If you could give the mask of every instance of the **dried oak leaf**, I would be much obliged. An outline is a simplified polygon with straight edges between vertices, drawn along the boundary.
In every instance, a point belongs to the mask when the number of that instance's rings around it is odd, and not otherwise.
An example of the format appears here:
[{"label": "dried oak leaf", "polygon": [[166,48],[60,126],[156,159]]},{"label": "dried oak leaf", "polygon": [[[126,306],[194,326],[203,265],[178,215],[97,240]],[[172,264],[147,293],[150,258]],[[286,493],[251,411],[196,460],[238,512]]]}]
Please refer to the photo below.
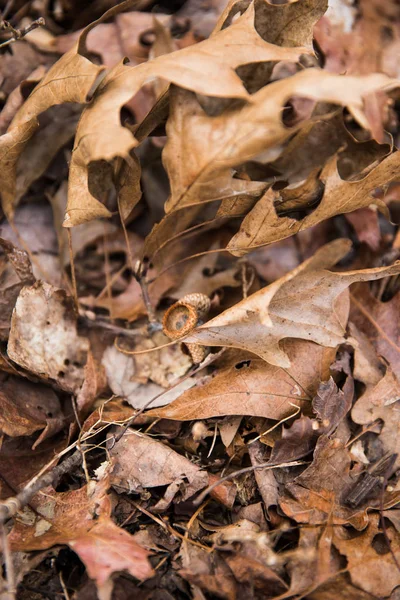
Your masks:
[{"label": "dried oak leaf", "polygon": [[368,340],[376,350],[377,354],[383,356],[389,363],[396,376],[400,379],[400,325],[398,317],[400,308],[400,295],[398,292],[389,302],[382,302],[373,296],[365,286],[360,285],[355,287],[351,294],[351,308],[350,319],[356,325],[357,329],[364,333]]},{"label": "dried oak leaf", "polygon": [[72,298],[68,296],[64,290],[56,288],[46,283],[38,281],[32,286],[23,288],[17,300],[11,323],[11,328],[7,351],[10,358],[16,363],[22,367],[45,379],[50,379],[56,381],[59,387],[70,392],[77,392],[83,383],[84,371],[89,344],[87,339],[79,336],[77,332],[75,311]]},{"label": "dried oak leaf", "polygon": [[[335,531],[333,539],[334,544],[341,554],[345,555],[348,561],[347,568],[353,584],[379,598],[388,597],[396,586],[400,586],[400,574],[393,557],[392,551],[399,562],[400,558],[400,536],[392,526],[386,526],[387,541],[379,525],[380,515],[371,515],[368,528],[359,536],[349,539],[340,534],[340,530]],[[390,544],[389,550],[388,540]]]},{"label": "dried oak leaf", "polygon": [[351,413],[353,422],[364,425],[368,425],[377,419],[381,419],[384,423],[383,427],[379,435],[379,439],[385,452],[397,453],[396,468],[400,466],[400,419],[399,415],[400,389],[400,384],[397,378],[388,366],[386,373],[374,388],[371,386],[356,402]]},{"label": "dried oak leaf", "polygon": [[[297,61],[302,53],[307,52],[305,48],[281,48],[263,41],[254,28],[254,9],[253,4],[234,24],[196,45],[187,47],[133,67],[120,64],[110,71],[99,86],[93,101],[83,112],[77,131],[71,165],[69,185],[69,198],[64,226],[72,227],[100,215],[111,216],[103,204],[97,200],[89,190],[89,163],[103,160],[110,161],[117,156],[128,160],[130,152],[138,143],[129,130],[121,125],[120,110],[143,86],[147,81],[160,77],[172,83],[201,94],[251,100],[235,70],[239,65],[248,63],[287,60]],[[189,154],[194,157],[196,152],[192,147]]]},{"label": "dried oak leaf", "polygon": [[[369,125],[363,110],[363,96],[370,91],[395,87],[399,84],[380,74],[351,78],[333,75],[318,69],[306,69],[288,78],[269,84],[251,96],[251,101],[242,108],[225,112],[218,116],[210,117],[201,108],[193,93],[183,90],[171,90],[171,111],[167,126],[168,140],[162,157],[171,183],[171,194],[165,205],[166,216],[151,232],[145,246],[145,254],[151,257],[158,244],[163,243],[168,235],[163,230],[168,222],[168,215],[183,207],[189,208],[197,214],[202,203],[220,200],[234,202],[245,196],[249,211],[249,197],[262,190],[261,183],[234,179],[231,168],[274,147],[291,137],[295,131],[308,124],[311,119],[306,119],[289,128],[281,121],[282,110],[293,96],[300,96],[322,102],[334,103],[348,108],[364,128],[368,129]],[[229,243],[228,248],[235,255],[245,254],[249,249],[287,237],[303,228],[303,221],[308,227],[334,214],[345,212],[342,187],[331,203],[331,194],[339,184],[352,186],[335,175],[336,161],[332,161],[324,171],[324,177],[332,175],[330,179],[331,188],[325,193],[325,199],[311,215],[301,222],[287,217],[278,217],[274,208],[272,191],[267,192],[246,217],[240,230]],[[397,173],[397,157],[375,174],[375,186],[371,179],[364,182],[369,191]],[[179,220],[174,218],[173,223],[181,230],[189,225],[194,216],[186,213],[179,213]],[[350,210],[366,204],[365,188],[363,188]]]},{"label": "dried oak leaf", "polygon": [[[181,500],[185,500],[189,498],[212,482],[208,473],[161,442],[131,429],[109,450],[112,468],[110,475],[110,480],[113,486],[120,490],[139,493],[145,489],[162,486],[168,486],[163,497],[154,508],[160,511],[166,509],[180,490]],[[232,486],[228,485],[227,490],[221,489],[226,487],[224,483],[211,492],[212,497],[230,507],[232,506]]]},{"label": "dried oak leaf", "polygon": [[52,106],[66,102],[84,103],[102,68],[94,64],[83,56],[84,48],[84,37],[82,37],[81,42],[54,64],[36,87],[13,119],[7,133],[0,137],[0,179],[2,206],[4,211],[9,217],[13,217],[16,189],[16,172],[18,159],[38,126],[38,116]]},{"label": "dried oak leaf", "polygon": [[185,338],[185,342],[203,345],[236,347],[253,352],[271,364],[285,368],[290,367],[290,360],[279,344],[282,339],[287,338],[305,339],[327,347],[334,347],[343,342],[344,338],[346,322],[339,319],[335,304],[338,296],[352,284],[358,281],[369,281],[400,273],[400,263],[387,267],[339,273],[324,270],[339,260],[347,251],[349,246],[343,239],[323,247],[310,259],[279,280],[253,294],[193,331],[189,336]]},{"label": "dried oak leaf", "polygon": [[283,4],[275,4],[267,0],[255,0],[256,8],[256,25],[258,30],[264,39],[269,42],[277,45],[287,47],[304,46],[313,51],[313,31],[315,23],[321,18],[328,8],[328,0],[305,0],[290,2]]},{"label": "dried oak leaf", "polygon": [[50,487],[34,497],[31,503],[35,513],[30,508],[20,513],[9,536],[10,548],[15,551],[34,551],[49,548],[57,544],[66,544],[76,552],[86,567],[89,577],[95,581],[99,592],[112,589],[110,577],[114,572],[126,570],[133,576],[139,579],[147,579],[154,574],[148,559],[149,552],[140,546],[129,533],[117,526],[111,519],[111,499],[107,494],[108,482],[106,477],[99,482],[91,482],[80,489],[62,493],[56,492]]},{"label": "dried oak leaf", "polygon": [[320,181],[325,185],[322,200],[310,214],[299,220],[290,217],[278,216],[274,204],[275,194],[271,189],[267,191],[242,222],[239,232],[232,238],[227,247],[234,255],[240,256],[257,247],[279,241],[315,225],[322,221],[342,213],[349,213],[374,203],[388,216],[387,206],[380,200],[372,198],[370,194],[375,188],[386,184],[397,177],[400,155],[398,150],[383,160],[379,165],[374,167],[361,180],[349,181],[343,180],[339,175],[336,156],[327,163],[320,176]]},{"label": "dried oak leaf", "polygon": [[329,366],[334,357],[334,351],[306,341],[294,340],[284,340],[281,344],[290,360],[290,367],[286,369],[269,364],[253,355],[244,352],[230,351],[222,358],[215,373],[202,378],[197,385],[186,391],[178,398],[164,408],[150,410],[146,415],[179,420],[205,419],[213,417],[231,415],[242,415],[257,416],[279,420],[287,417],[295,411],[294,405],[306,409],[317,391],[319,383],[329,375]]},{"label": "dried oak leaf", "polygon": [[26,436],[40,430],[44,430],[38,439],[33,443],[33,448],[37,447],[41,442],[64,427],[64,419],[59,400],[54,391],[50,388],[14,377],[9,377],[1,384],[0,397],[0,431],[11,437]]}]

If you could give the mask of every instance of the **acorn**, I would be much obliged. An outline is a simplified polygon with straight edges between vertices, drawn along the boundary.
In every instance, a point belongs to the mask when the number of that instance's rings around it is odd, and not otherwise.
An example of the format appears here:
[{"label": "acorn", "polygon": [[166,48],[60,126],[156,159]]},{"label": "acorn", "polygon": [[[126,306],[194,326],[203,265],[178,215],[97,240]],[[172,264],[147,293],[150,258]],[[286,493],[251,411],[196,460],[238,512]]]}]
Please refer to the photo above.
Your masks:
[{"label": "acorn", "polygon": [[[205,294],[199,293],[193,293],[185,296],[174,304],[165,312],[162,324],[164,334],[172,340],[176,340],[188,334],[200,324],[206,316],[209,311],[211,303],[209,298]],[[198,364],[202,362],[207,354],[207,349],[199,344],[185,344],[185,345],[191,356],[194,363]]]}]

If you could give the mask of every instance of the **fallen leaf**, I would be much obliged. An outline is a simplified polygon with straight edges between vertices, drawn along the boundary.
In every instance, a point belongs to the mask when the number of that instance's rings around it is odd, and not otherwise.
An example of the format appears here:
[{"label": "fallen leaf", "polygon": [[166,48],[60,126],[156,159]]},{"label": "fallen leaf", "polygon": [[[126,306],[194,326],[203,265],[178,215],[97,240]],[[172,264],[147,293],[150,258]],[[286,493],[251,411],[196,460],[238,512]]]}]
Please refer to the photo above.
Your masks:
[{"label": "fallen leaf", "polygon": [[2,382],[2,388],[0,392],[0,430],[10,437],[27,436],[39,430],[44,430],[33,446],[34,448],[45,439],[58,432],[64,425],[64,417],[59,400],[54,391],[40,384],[35,384],[12,376]]},{"label": "fallen leaf", "polygon": [[33,446],[37,440],[37,435],[34,434],[29,437],[6,438],[2,443],[0,455],[0,497],[2,501],[11,496],[14,496],[16,492],[21,491],[31,479],[39,473],[46,465],[51,464],[52,467],[58,463],[55,459],[58,452],[62,452],[69,442],[66,438],[47,439],[33,449]]},{"label": "fallen leaf", "polygon": [[31,283],[35,280],[29,258],[26,252],[18,248],[6,240],[0,237],[0,246],[4,251],[6,259],[2,256],[0,258],[0,303],[1,307],[0,326],[0,338],[7,341],[11,323],[12,312],[19,294],[24,285]]},{"label": "fallen leaf", "polygon": [[38,494],[31,502],[35,509],[34,513],[29,508],[30,520],[26,525],[22,516],[16,522],[9,536],[9,542],[12,550],[40,550],[51,547],[56,544],[66,544],[77,553],[85,565],[89,576],[95,581],[99,592],[108,584],[110,576],[117,571],[127,570],[131,575],[139,579],[147,579],[153,575],[153,571],[148,560],[149,552],[137,544],[131,535],[114,524],[111,518],[111,499],[106,493],[108,485],[105,480],[93,482],[77,490],[59,493],[48,487],[43,494]]},{"label": "fallen leaf", "polygon": [[[296,61],[306,49],[283,49],[264,42],[254,29],[254,9],[251,5],[246,13],[228,28],[218,32],[205,41],[159,57],[146,63],[132,67],[121,64],[114,67],[99,86],[94,100],[83,113],[77,132],[71,165],[69,189],[69,198],[64,226],[72,227],[98,216],[110,216],[106,208],[89,192],[88,167],[89,163],[101,160],[110,161],[117,156],[127,159],[131,150],[136,146],[137,142],[128,129],[120,124],[120,108],[129,101],[144,84],[155,77],[160,77],[175,84],[198,93],[220,97],[229,97],[247,100],[249,96],[235,70],[241,64],[284,59]],[[170,201],[167,209],[176,208],[176,202]]]},{"label": "fallen leaf", "polygon": [[344,524],[349,523],[358,530],[364,529],[368,522],[368,516],[365,508],[350,509],[342,504],[341,499],[344,498],[354,484],[350,474],[350,468],[351,460],[349,452],[342,441],[338,439],[330,439],[326,436],[321,436],[317,443],[313,463],[299,476],[293,482],[285,485],[287,491],[279,500],[279,505],[285,514],[300,523],[325,524],[330,514],[333,524]]},{"label": "fallen leaf", "polygon": [[[254,474],[258,487],[267,515],[271,506],[277,506],[279,498],[279,486],[272,469],[267,470],[259,469],[255,469]],[[261,442],[257,441],[248,445],[248,450],[252,465],[256,466],[260,464],[268,462],[269,458],[266,457],[265,447]]]},{"label": "fallen leaf", "polygon": [[332,257],[329,257],[329,250],[337,251],[338,256],[334,258],[334,262],[347,251],[348,246],[339,241],[337,246],[328,245],[308,261],[281,279],[255,293],[195,330],[185,338],[185,343],[196,343],[203,345],[236,347],[253,352],[271,364],[285,368],[290,367],[290,361],[279,345],[280,339],[289,338],[306,339],[325,346],[334,347],[344,341],[345,323],[340,321],[335,310],[335,302],[339,295],[353,283],[377,279],[400,272],[400,265],[342,273],[336,273],[322,269],[313,270],[313,261],[324,252],[328,253],[327,262],[332,264]]},{"label": "fallen leaf", "polygon": [[372,344],[378,355],[382,356],[388,361],[397,377],[400,377],[400,331],[397,317],[399,309],[400,295],[396,294],[392,299],[387,302],[382,302],[373,296],[365,286],[357,286],[351,294],[351,320],[361,332],[365,334],[368,340]]},{"label": "fallen leaf", "polygon": [[396,151],[377,165],[362,179],[355,181],[346,181],[341,178],[337,169],[337,158],[333,158],[326,166],[319,177],[324,186],[324,191],[322,199],[316,208],[307,216],[299,220],[290,217],[278,216],[274,204],[274,193],[269,189],[245,218],[238,233],[232,239],[228,245],[228,249],[235,255],[240,256],[257,247],[279,241],[315,225],[324,220],[342,213],[350,213],[360,208],[376,203],[380,209],[387,214],[387,208],[382,202],[370,196],[374,189],[393,180],[397,175],[399,157]]},{"label": "fallen leaf", "polygon": [[359,424],[368,425],[377,419],[382,419],[384,424],[379,436],[379,440],[386,452],[394,453],[398,454],[396,465],[400,465],[400,451],[399,442],[400,420],[398,417],[398,403],[400,399],[400,384],[397,378],[388,366],[386,373],[375,387],[370,387],[356,402],[352,410],[352,418],[354,422]]},{"label": "fallen leaf", "polygon": [[320,384],[317,394],[313,400],[312,406],[317,415],[324,432],[328,434],[334,430],[349,411],[352,405],[354,394],[354,382],[351,376],[348,376],[344,385],[343,389],[339,389],[332,377],[327,381]]},{"label": "fallen leaf", "polygon": [[[164,444],[146,435],[130,429],[110,450],[112,469],[110,473],[112,485],[117,489],[138,493],[148,488],[163,486],[168,486],[162,499],[158,501],[154,509],[160,511],[166,509],[180,490],[181,500],[186,500],[209,484],[209,475],[198,466],[182,456]],[[217,500],[227,495],[221,496],[222,491],[218,485],[211,493]],[[232,496],[228,493],[228,501],[231,505]],[[185,479],[187,484],[183,486]],[[227,490],[231,491],[229,485]]]},{"label": "fallen leaf", "polygon": [[152,409],[147,414],[151,416],[182,420],[200,419],[230,415],[240,415],[259,416],[271,419],[280,420],[294,413],[297,406],[307,410],[321,380],[327,376],[333,352],[309,342],[294,340],[285,340],[282,345],[290,358],[291,366],[287,369],[271,365],[252,355],[242,352],[232,351],[222,360],[216,373],[202,378],[196,386],[186,391],[178,398],[163,409]]},{"label": "fallen leaf", "polygon": [[[154,397],[154,401],[148,406],[153,407],[162,406],[171,402],[186,390],[194,385],[195,381],[189,378],[169,391],[166,390],[174,381],[185,374],[192,364],[190,358],[182,353],[178,346],[161,349],[157,354],[153,353],[146,356],[134,358],[117,350],[114,345],[104,351],[102,362],[105,369],[108,383],[114,394],[123,398],[134,408],[141,409],[148,405]],[[143,345],[144,349],[154,347],[152,343]]]},{"label": "fallen leaf", "polygon": [[277,4],[273,3],[268,0],[256,0],[257,20],[257,26],[263,38],[274,44],[285,47],[304,46],[312,50],[313,32],[314,26],[327,9],[328,5],[327,0],[310,0],[289,2],[285,4]]},{"label": "fallen leaf", "polygon": [[308,417],[301,416],[288,428],[283,427],[282,432],[282,436],[274,445],[271,454],[270,461],[277,464],[294,461],[307,455],[313,450],[318,435],[313,426],[313,421]]},{"label": "fallen leaf", "polygon": [[83,37],[80,44],[66,54],[52,66],[25,102],[12,121],[7,133],[0,138],[0,156],[1,174],[0,181],[2,189],[1,195],[4,212],[12,218],[14,211],[14,205],[16,190],[16,170],[19,157],[38,126],[38,116],[52,106],[66,102],[73,102],[82,103],[86,102],[88,94],[102,69],[91,62],[80,53],[83,49],[84,39]]},{"label": "fallen leaf", "polygon": [[379,224],[377,211],[369,207],[357,209],[355,212],[347,213],[346,218],[353,227],[360,242],[364,242],[374,251],[378,251],[381,238],[381,234]]},{"label": "fallen leaf", "polygon": [[62,289],[58,289],[39,281],[32,286],[23,288],[18,297],[12,318],[10,335],[7,349],[9,357],[20,366],[45,379],[54,380],[60,388],[70,392],[76,392],[81,387],[83,380],[83,370],[88,349],[88,341],[78,335],[76,327],[76,318],[72,299]]},{"label": "fallen leaf", "polygon": [[340,535],[339,531],[334,535],[333,542],[341,554],[345,555],[348,561],[347,568],[353,584],[365,591],[379,597],[388,597],[394,588],[400,584],[400,574],[396,566],[392,553],[396,556],[396,560],[400,560],[400,550],[399,537],[393,526],[386,526],[386,534],[389,540],[390,548],[384,534],[379,526],[380,515],[371,515],[370,522],[367,529],[359,536],[352,539],[346,539],[345,535]]}]

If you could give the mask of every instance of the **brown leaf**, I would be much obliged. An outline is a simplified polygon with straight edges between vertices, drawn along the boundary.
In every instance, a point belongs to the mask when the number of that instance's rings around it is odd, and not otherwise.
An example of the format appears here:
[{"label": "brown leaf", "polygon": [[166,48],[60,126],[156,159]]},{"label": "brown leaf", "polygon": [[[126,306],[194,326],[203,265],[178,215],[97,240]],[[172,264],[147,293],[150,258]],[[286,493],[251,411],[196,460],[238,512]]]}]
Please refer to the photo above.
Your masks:
[{"label": "brown leaf", "polygon": [[0,244],[19,279],[25,284],[33,283],[35,279],[33,274],[30,260],[27,252],[18,248],[6,240],[1,238],[0,239]]},{"label": "brown leaf", "polygon": [[7,438],[3,441],[0,454],[0,498],[4,500],[9,497],[22,490],[26,484],[48,464],[54,460],[51,466],[56,465],[55,457],[57,453],[62,451],[68,444],[68,440],[64,438],[48,439],[43,442],[34,448],[36,434],[30,437]]},{"label": "brown leaf", "polygon": [[149,552],[137,544],[131,535],[114,524],[111,519],[111,498],[106,494],[107,482],[103,480],[69,492],[57,493],[51,488],[47,488],[44,493],[38,495],[31,501],[35,514],[30,509],[25,522],[23,518],[17,521],[9,536],[9,544],[14,551],[41,550],[57,544],[66,544],[77,553],[85,565],[89,575],[96,583],[99,590],[107,583],[111,575],[117,571],[126,570],[133,576],[139,579],[145,579],[152,576],[153,572],[148,560]]},{"label": "brown leaf", "polygon": [[88,349],[88,341],[84,338],[78,336],[76,328],[76,318],[72,299],[68,297],[65,291],[39,281],[32,286],[23,288],[18,298],[12,319],[10,335],[7,348],[9,357],[20,366],[45,379],[51,379],[57,382],[58,386],[66,391],[75,392],[81,387],[83,380],[83,367],[86,361],[86,356]]},{"label": "brown leaf", "polygon": [[338,296],[354,282],[374,280],[400,272],[400,263],[389,267],[342,273],[334,273],[320,268],[331,265],[347,252],[348,244],[339,239],[337,243],[329,244],[321,249],[315,256],[281,279],[245,299],[197,329],[184,340],[188,343],[197,343],[203,345],[236,347],[250,351],[258,355],[271,364],[285,368],[291,365],[284,351],[280,348],[279,343],[284,338],[306,339],[328,347],[334,347],[344,341],[345,322],[340,322],[335,311],[335,303]]},{"label": "brown leaf", "polygon": [[318,435],[313,426],[313,421],[308,417],[301,416],[300,418],[296,419],[292,425],[288,428],[283,427],[282,432],[282,437],[274,445],[271,454],[270,460],[274,463],[281,463],[293,461],[303,457],[310,453],[314,447]]},{"label": "brown leaf", "polygon": [[[209,477],[206,471],[202,471],[200,467],[191,462],[164,444],[134,430],[130,429],[110,450],[112,468],[111,473],[111,484],[120,490],[127,490],[138,493],[144,489],[162,486],[168,486],[163,498],[156,503],[155,509],[161,511],[166,509],[180,489],[182,500],[188,499],[209,484]],[[214,498],[220,501],[224,499],[230,506],[232,501],[231,485],[225,492],[218,485],[212,493]],[[188,481],[183,487],[183,481]]]},{"label": "brown leaf", "polygon": [[35,441],[34,448],[46,438],[54,434],[64,426],[64,419],[59,400],[54,391],[40,384],[36,384],[14,377],[10,377],[2,383],[2,388],[0,392],[0,430],[11,437],[27,436],[39,430],[44,429],[39,439]]},{"label": "brown leaf", "polygon": [[400,419],[398,416],[398,404],[400,396],[400,384],[397,378],[388,366],[386,373],[377,385],[367,390],[356,402],[352,410],[352,418],[355,423],[366,425],[370,424],[377,419],[383,419],[384,425],[379,436],[380,442],[386,452],[395,453],[397,454],[396,466],[400,465]]},{"label": "brown leaf", "polygon": [[332,432],[349,411],[352,405],[354,393],[354,382],[351,376],[348,376],[344,385],[343,389],[339,389],[331,376],[328,381],[320,383],[317,394],[313,401],[312,405],[323,428],[324,433],[328,434]]},{"label": "brown leaf", "polygon": [[285,340],[282,345],[290,358],[291,366],[287,369],[271,365],[256,357],[242,352],[231,351],[223,360],[215,374],[203,378],[198,384],[185,392],[173,402],[164,408],[150,410],[147,414],[153,416],[181,420],[201,419],[229,415],[238,415],[261,416],[271,419],[280,420],[294,413],[296,409],[293,405],[305,408],[310,407],[310,402],[317,390],[320,381],[326,377],[329,372],[329,365],[333,358],[332,352],[309,342],[294,340]]},{"label": "brown leaf", "polygon": [[[278,483],[272,469],[267,470],[259,469],[255,469],[254,474],[267,514],[271,506],[278,506],[279,492]],[[248,445],[248,450],[252,465],[256,466],[269,460],[266,456],[265,445],[258,441],[257,441]]]},{"label": "brown leaf", "polygon": [[11,217],[13,216],[16,190],[16,170],[19,157],[38,126],[38,116],[52,106],[66,102],[75,102],[82,103],[86,102],[88,94],[102,68],[93,64],[79,52],[81,48],[77,45],[52,66],[42,80],[35,88],[14,118],[6,134],[0,138],[0,159],[1,173],[0,177],[2,204],[4,212]]},{"label": "brown leaf", "polygon": [[330,514],[333,524],[342,524],[349,523],[357,529],[363,529],[368,522],[366,510],[362,508],[350,509],[342,505],[341,501],[355,483],[350,476],[351,456],[340,439],[331,439],[326,436],[321,436],[317,443],[313,463],[299,476],[293,482],[286,485],[287,494],[280,497],[279,505],[286,515],[300,522],[314,524],[321,523],[325,524]]},{"label": "brown leaf", "polygon": [[388,361],[397,377],[400,377],[400,327],[398,318],[400,303],[400,294],[396,294],[389,302],[382,302],[374,297],[365,286],[357,286],[351,296],[351,319],[360,331],[364,333],[375,349],[378,355],[382,356]]},{"label": "brown leaf", "polygon": [[[231,168],[283,142],[298,129],[308,123],[309,119],[289,128],[284,125],[281,118],[282,109],[293,96],[300,96],[347,106],[367,129],[368,123],[362,113],[363,96],[368,90],[387,85],[395,85],[379,75],[368,78],[355,78],[350,81],[316,69],[307,69],[289,78],[274,82],[252,95],[252,102],[237,110],[228,112],[216,117],[210,117],[204,113],[193,94],[182,90],[172,91],[172,108],[167,126],[168,139],[163,156],[164,163],[170,177],[171,195],[165,206],[166,213],[170,213],[183,207],[192,207],[204,202],[233,199],[244,192],[243,185],[250,191],[255,184],[232,178]],[[272,202],[272,192],[267,192],[246,218],[239,232],[231,241],[227,248],[239,256],[249,249],[292,235],[302,227],[303,223],[289,218],[277,217]],[[310,226],[322,220],[328,195],[327,189],[325,199],[305,221]],[[390,170],[394,174],[394,161],[386,165],[384,176],[381,169],[378,182],[386,181]],[[150,241],[156,235],[164,241],[166,235],[160,236],[159,230],[164,221],[150,235]],[[341,190],[336,203],[329,202],[330,211],[335,210],[343,195]],[[338,175],[331,177],[333,187],[342,181]],[[180,230],[188,226],[188,221],[178,225]],[[146,243],[146,255],[152,255]],[[337,169],[334,163],[329,169]],[[380,183],[374,183],[368,191]],[[365,193],[363,199],[365,205]]]},{"label": "brown leaf", "polygon": [[366,207],[346,214],[346,219],[350,222],[354,229],[360,242],[364,242],[374,251],[378,251],[381,238],[381,234],[379,224],[377,211],[372,208]]},{"label": "brown leaf", "polygon": [[[118,65],[110,72],[99,86],[95,99],[83,114],[78,129],[71,164],[69,198],[66,214],[65,227],[72,227],[99,215],[107,216],[108,212],[105,208],[90,192],[88,182],[88,166],[90,162],[102,160],[110,161],[117,156],[127,158],[131,150],[138,144],[128,129],[120,124],[120,108],[149,80],[155,77],[160,77],[175,84],[198,93],[220,97],[229,97],[247,100],[249,96],[235,70],[241,64],[285,59],[296,61],[306,49],[283,49],[264,42],[254,29],[254,7],[250,6],[246,13],[228,28],[218,32],[207,40],[172,53],[160,56],[152,61],[133,67]],[[171,200],[167,209],[176,208],[176,201]],[[189,203],[189,199],[180,205]]]},{"label": "brown leaf", "polygon": [[315,225],[324,220],[339,214],[351,212],[371,204],[377,204],[387,215],[387,208],[381,201],[373,199],[370,195],[374,189],[389,182],[397,177],[399,158],[399,153],[395,152],[386,158],[363,178],[357,181],[346,181],[341,178],[337,169],[337,158],[333,158],[326,166],[321,174],[320,178],[324,185],[324,193],[321,201],[315,209],[307,216],[300,220],[288,217],[278,216],[274,204],[274,194],[272,190],[268,190],[244,220],[239,231],[232,239],[228,245],[228,249],[235,255],[239,256],[259,246],[279,241]]},{"label": "brown leaf", "polygon": [[[104,352],[102,364],[105,368],[108,384],[114,394],[123,398],[132,406],[139,409],[143,408],[154,398],[151,407],[162,406],[171,402],[184,391],[194,385],[195,381],[189,378],[169,391],[166,390],[173,381],[185,374],[192,364],[190,358],[182,353],[178,346],[165,348],[156,353],[152,353],[135,358],[126,354],[119,352],[115,346],[111,346]],[[155,347],[155,342],[147,341],[134,347],[143,349]]]},{"label": "brown leaf", "polygon": [[4,251],[6,260],[3,260],[3,256],[0,256],[0,304],[1,308],[0,315],[0,338],[7,341],[11,322],[12,312],[20,292],[24,285],[32,283],[35,281],[30,260],[26,252],[20,249],[1,237],[0,240],[0,246]]},{"label": "brown leaf", "polygon": [[257,22],[258,29],[263,38],[269,42],[283,47],[305,46],[311,50],[313,49],[313,29],[315,24],[328,8],[328,4],[327,0],[304,0],[285,3],[287,4],[274,4],[268,0],[256,0]]},{"label": "brown leaf", "polygon": [[345,555],[348,561],[347,567],[353,584],[378,597],[388,597],[394,588],[400,585],[400,574],[394,563],[392,551],[399,562],[400,558],[400,547],[399,536],[393,527],[385,526],[389,540],[391,551],[389,550],[388,543],[379,525],[380,515],[371,515],[369,526],[361,535],[352,539],[348,539],[338,531],[334,536],[333,542],[341,554]]}]

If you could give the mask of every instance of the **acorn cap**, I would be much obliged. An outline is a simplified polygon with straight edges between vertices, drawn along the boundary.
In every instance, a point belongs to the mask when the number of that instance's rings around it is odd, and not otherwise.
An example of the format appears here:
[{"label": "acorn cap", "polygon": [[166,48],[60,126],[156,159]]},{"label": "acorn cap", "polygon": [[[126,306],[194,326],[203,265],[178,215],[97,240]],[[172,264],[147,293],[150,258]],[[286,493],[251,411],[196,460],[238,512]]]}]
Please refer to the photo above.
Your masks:
[{"label": "acorn cap", "polygon": [[198,323],[207,313],[210,307],[210,300],[206,295],[199,293],[193,293],[185,296],[169,308],[165,313],[163,319],[163,332],[171,339],[178,339],[186,335],[194,329]]}]

